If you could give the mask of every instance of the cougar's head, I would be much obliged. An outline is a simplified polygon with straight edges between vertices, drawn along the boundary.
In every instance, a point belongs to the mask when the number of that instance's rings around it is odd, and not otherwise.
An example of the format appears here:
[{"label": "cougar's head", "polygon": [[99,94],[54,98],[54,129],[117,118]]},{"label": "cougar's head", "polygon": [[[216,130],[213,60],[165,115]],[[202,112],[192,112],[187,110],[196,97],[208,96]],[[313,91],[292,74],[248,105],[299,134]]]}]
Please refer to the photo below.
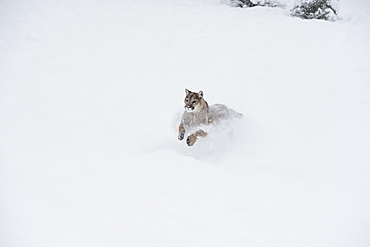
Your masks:
[{"label": "cougar's head", "polygon": [[187,112],[199,112],[203,107],[203,100],[204,102],[203,95],[203,91],[201,91],[198,93],[192,92],[185,88],[186,96],[184,100],[185,105],[184,107]]}]

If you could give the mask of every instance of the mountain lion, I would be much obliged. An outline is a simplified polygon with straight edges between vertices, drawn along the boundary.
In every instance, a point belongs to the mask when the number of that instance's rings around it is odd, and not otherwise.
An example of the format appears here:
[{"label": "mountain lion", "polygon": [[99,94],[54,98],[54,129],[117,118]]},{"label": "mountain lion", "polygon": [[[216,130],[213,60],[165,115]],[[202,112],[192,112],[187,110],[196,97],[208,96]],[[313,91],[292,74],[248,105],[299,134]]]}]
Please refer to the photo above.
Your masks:
[{"label": "mountain lion", "polygon": [[201,129],[201,127],[207,125],[220,122],[222,120],[233,118],[242,118],[243,114],[237,112],[221,104],[217,104],[209,106],[207,102],[204,99],[203,94],[203,90],[198,93],[192,92],[185,88],[186,96],[184,100],[185,106],[184,105],[185,111],[182,116],[181,122],[178,128],[178,138],[180,141],[183,140],[186,132],[191,135],[187,136],[186,142],[188,146],[193,146],[199,137],[207,137],[207,132]]}]

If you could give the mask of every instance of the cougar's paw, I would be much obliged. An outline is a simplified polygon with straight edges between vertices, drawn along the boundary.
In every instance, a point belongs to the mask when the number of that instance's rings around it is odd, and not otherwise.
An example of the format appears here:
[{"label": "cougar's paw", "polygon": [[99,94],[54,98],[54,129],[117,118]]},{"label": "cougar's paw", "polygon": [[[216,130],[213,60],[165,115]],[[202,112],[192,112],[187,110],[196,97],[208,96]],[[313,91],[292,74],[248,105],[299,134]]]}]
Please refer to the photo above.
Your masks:
[{"label": "cougar's paw", "polygon": [[184,139],[184,136],[185,132],[179,132],[178,139],[179,141],[180,139],[180,141]]},{"label": "cougar's paw", "polygon": [[193,134],[189,136],[188,137],[186,141],[187,145],[189,146],[193,146],[195,143],[197,139],[195,135]]}]

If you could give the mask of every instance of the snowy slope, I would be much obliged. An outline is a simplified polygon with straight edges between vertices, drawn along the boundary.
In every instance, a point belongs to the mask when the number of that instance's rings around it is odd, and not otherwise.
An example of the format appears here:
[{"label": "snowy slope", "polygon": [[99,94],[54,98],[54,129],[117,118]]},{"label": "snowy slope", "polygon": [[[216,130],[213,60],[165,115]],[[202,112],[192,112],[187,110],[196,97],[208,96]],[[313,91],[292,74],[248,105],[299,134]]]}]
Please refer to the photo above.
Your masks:
[{"label": "snowy slope", "polygon": [[[289,16],[288,9],[257,8],[245,9],[232,8],[215,0],[205,0],[67,1],[19,1],[0,1],[0,155],[0,246],[8,246],[285,246],[368,246],[370,242],[370,196],[369,192],[370,160],[370,61],[369,2],[362,0],[341,2],[339,20],[335,22],[305,21]],[[177,140],[176,126],[183,110],[184,87],[194,91],[204,90],[205,98],[210,104],[223,103],[245,115],[244,119],[232,123],[190,148]]]}]

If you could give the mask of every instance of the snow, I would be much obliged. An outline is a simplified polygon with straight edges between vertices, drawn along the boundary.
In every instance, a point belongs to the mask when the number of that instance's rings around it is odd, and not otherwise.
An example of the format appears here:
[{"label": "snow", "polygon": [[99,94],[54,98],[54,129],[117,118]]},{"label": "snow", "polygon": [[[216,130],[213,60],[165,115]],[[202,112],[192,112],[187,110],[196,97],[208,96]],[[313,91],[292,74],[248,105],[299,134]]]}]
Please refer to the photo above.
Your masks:
[{"label": "snow", "polygon": [[[370,242],[370,196],[369,192],[370,160],[370,61],[369,2],[364,0],[341,1],[338,21],[303,20],[289,16],[289,9],[259,7],[247,9],[233,8],[216,0],[202,0],[70,1],[17,1],[0,1],[0,127],[0,246],[10,246],[276,246],[368,246]],[[209,104],[222,103],[243,114],[245,118],[226,123],[190,148],[177,140],[177,126],[183,110],[184,87],[194,91],[202,90]]]}]

